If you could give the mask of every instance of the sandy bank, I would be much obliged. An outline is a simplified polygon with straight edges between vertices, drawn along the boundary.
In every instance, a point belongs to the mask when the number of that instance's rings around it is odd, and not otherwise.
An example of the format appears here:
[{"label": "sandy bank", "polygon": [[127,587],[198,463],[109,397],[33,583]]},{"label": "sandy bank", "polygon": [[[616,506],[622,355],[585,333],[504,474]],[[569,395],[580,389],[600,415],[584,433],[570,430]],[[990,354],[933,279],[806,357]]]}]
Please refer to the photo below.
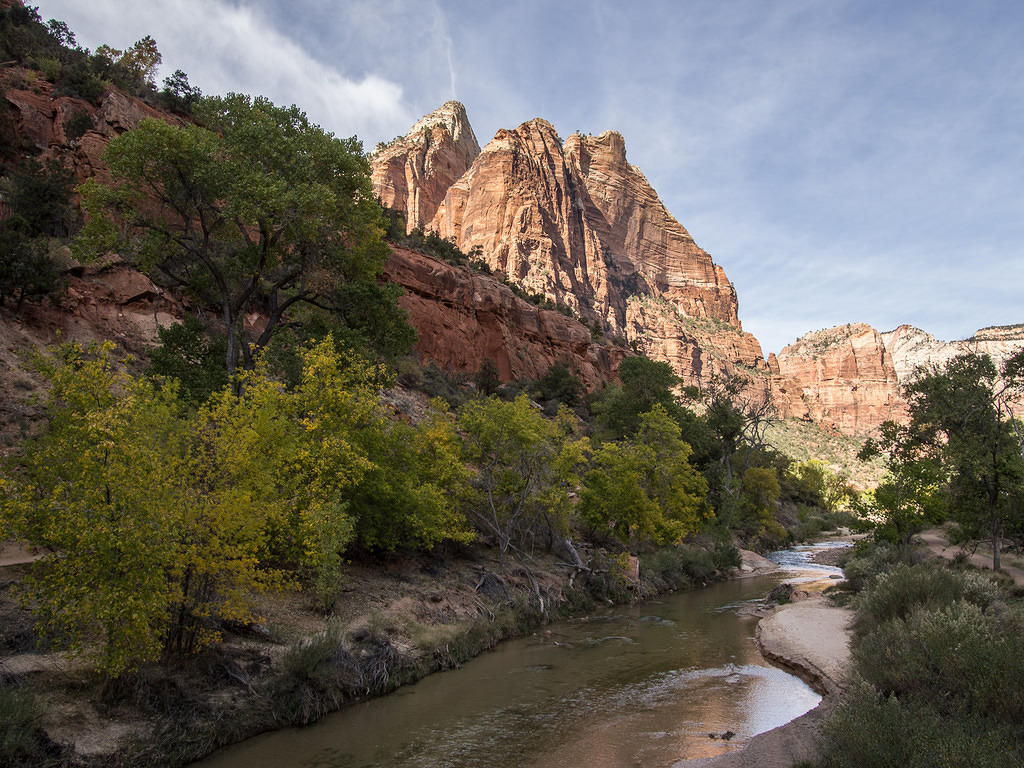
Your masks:
[{"label": "sandy bank", "polygon": [[780,606],[759,623],[757,637],[764,656],[804,679],[824,696],[818,707],[791,722],[752,738],[743,749],[712,758],[676,762],[677,768],[788,768],[802,761],[815,759],[817,755],[817,735],[822,723],[831,711],[846,683],[850,659],[849,628],[853,613],[850,609],[834,607],[823,595],[815,595],[805,600]]}]

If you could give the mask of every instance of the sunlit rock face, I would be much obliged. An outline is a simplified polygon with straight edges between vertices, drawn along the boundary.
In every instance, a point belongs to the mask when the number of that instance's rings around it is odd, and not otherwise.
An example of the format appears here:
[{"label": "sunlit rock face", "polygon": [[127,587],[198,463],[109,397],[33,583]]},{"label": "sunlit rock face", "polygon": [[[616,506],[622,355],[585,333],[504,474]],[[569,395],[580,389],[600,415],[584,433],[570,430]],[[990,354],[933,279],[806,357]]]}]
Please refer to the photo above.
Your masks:
[{"label": "sunlit rock face", "polygon": [[[642,173],[628,163],[622,135],[611,131],[595,136],[574,134],[563,142],[551,124],[535,118],[512,130],[500,130],[447,188],[427,228],[451,240],[511,282],[540,297],[544,297],[604,333],[626,341],[638,351],[669,363],[688,382],[708,382],[712,376],[746,371],[760,393],[769,390],[768,368],[756,339],[743,331],[737,316],[737,295],[722,269],[697,245],[684,227],[670,215]],[[410,225],[428,209],[414,206],[414,199],[434,201],[438,189],[449,178],[420,172],[425,122],[437,126],[438,146],[451,146],[449,138],[472,132],[458,119],[453,130],[433,112],[404,138],[379,151],[373,158],[376,193],[391,207],[406,211]]]},{"label": "sunlit rock face", "polygon": [[512,130],[500,130],[468,170],[449,190],[431,225],[443,237],[451,237],[465,252],[477,248],[492,268],[500,270],[531,292],[541,293],[591,319],[601,320],[617,331],[625,330],[628,299],[632,296],[655,296],[665,300],[686,317],[721,321],[738,327],[736,292],[723,271],[667,211],[641,172],[627,163],[623,138],[611,130],[598,136],[573,135],[563,143],[550,123],[536,118]]},{"label": "sunlit rock face", "polygon": [[965,352],[988,354],[998,366],[1024,346],[1024,325],[1013,325],[987,328],[979,330],[970,339],[948,342],[942,341],[921,329],[908,325],[902,325],[894,330],[880,334],[891,356],[901,383],[908,381],[918,367],[941,366],[954,357]]},{"label": "sunlit rock face", "polygon": [[426,228],[451,185],[465,173],[480,152],[479,145],[468,120],[465,108],[460,102],[449,101],[416,123],[406,135],[378,148],[371,159],[373,184],[376,192],[385,206],[405,213],[408,231]]},{"label": "sunlit rock face", "polygon": [[891,357],[880,334],[869,325],[858,323],[809,333],[784,348],[776,357],[780,375],[796,383],[802,389],[802,398],[811,419],[850,434],[872,431],[887,419],[902,418],[906,408],[899,396],[899,380]]},{"label": "sunlit rock face", "polygon": [[[596,136],[575,133],[563,141],[551,124],[537,117],[513,129],[503,129],[480,151],[461,105],[451,101],[416,124],[408,135],[379,150],[373,159],[375,191],[387,205],[405,212],[409,226],[437,232],[514,284],[561,307],[600,332],[622,340],[639,353],[668,362],[687,384],[706,384],[716,378],[740,375],[748,380],[747,393],[753,400],[771,396],[780,417],[810,419],[850,434],[870,433],[887,419],[904,419],[907,411],[899,389],[917,365],[942,362],[967,349],[990,353],[998,362],[1024,343],[1024,326],[984,329],[967,341],[948,344],[907,325],[883,335],[861,323],[810,333],[766,361],[757,338],[741,329],[736,291],[724,272],[665,207],[642,173],[627,161],[624,137],[611,130]],[[511,372],[515,355],[491,333],[486,354]],[[447,354],[464,369],[485,353],[458,350]],[[454,341],[451,328],[444,329],[443,337]],[[442,341],[433,346],[440,356]],[[540,360],[554,359],[549,351]]]}]

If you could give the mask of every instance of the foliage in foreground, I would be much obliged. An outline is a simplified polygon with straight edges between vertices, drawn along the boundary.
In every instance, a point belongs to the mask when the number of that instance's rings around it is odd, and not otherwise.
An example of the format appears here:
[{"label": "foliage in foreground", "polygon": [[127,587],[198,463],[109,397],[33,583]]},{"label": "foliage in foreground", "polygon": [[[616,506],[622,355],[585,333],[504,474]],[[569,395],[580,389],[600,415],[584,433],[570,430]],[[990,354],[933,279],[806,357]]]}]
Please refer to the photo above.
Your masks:
[{"label": "foliage in foreground", "polygon": [[[28,445],[1,486],[0,529],[47,551],[26,584],[46,632],[66,636],[73,650],[98,650],[98,666],[114,676],[143,662],[193,652],[218,639],[221,620],[250,621],[249,593],[311,572],[322,597],[328,602],[337,586],[343,553],[363,529],[367,547],[433,543],[472,535],[451,502],[450,485],[459,481],[454,437],[449,422],[438,418],[417,429],[396,425],[376,399],[380,369],[338,354],[330,338],[305,352],[301,384],[287,391],[259,368],[242,377],[239,397],[224,389],[196,411],[181,400],[176,383],[158,384],[117,370],[108,345],[89,354],[72,345],[50,366],[49,427]],[[376,499],[395,511],[387,526],[357,516]]]},{"label": "foliage in foreground", "polygon": [[823,767],[831,768],[891,768],[937,766],[1018,766],[1024,761],[1024,648],[1019,621],[1002,603],[998,588],[981,574],[957,572],[933,563],[910,565],[893,561],[894,548],[886,548],[881,556],[860,556],[883,566],[883,572],[868,580],[858,599],[853,652],[857,680],[825,727]]}]

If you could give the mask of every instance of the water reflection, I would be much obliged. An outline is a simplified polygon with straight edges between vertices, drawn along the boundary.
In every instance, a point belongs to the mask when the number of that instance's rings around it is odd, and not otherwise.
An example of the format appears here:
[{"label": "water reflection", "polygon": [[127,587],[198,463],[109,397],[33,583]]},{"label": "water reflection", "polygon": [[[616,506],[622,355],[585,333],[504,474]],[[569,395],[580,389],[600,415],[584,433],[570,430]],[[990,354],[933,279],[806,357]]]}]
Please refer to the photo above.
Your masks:
[{"label": "water reflection", "polygon": [[[575,766],[669,765],[681,758],[709,756],[742,746],[751,736],[789,721],[816,705],[820,697],[799,680],[765,663],[753,639],[756,619],[736,614],[735,607],[760,597],[778,583],[778,576],[736,581],[550,627],[546,633],[504,644],[455,671],[435,675],[389,696],[351,707],[310,727],[267,734],[221,752],[199,765],[209,768],[291,766],[326,768],[442,768],[525,766],[544,768]],[[727,731],[736,733],[730,741],[708,738]]]}]

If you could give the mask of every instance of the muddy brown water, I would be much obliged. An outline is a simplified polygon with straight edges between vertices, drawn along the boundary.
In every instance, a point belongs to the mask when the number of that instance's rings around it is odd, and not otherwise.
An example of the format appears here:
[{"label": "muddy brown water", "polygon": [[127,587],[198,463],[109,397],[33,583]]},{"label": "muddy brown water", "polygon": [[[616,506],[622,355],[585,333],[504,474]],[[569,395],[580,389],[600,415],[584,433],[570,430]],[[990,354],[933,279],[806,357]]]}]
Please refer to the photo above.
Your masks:
[{"label": "muddy brown water", "polygon": [[[710,756],[742,747],[752,736],[785,723],[816,706],[821,698],[802,681],[770,665],[761,655],[754,639],[756,618],[737,612],[745,604],[757,602],[784,577],[776,575],[732,581],[631,606],[619,607],[549,627],[535,635],[505,643],[456,670],[432,675],[393,694],[346,708],[309,727],[268,733],[225,749],[195,765],[204,768],[384,768],[549,768],[643,766],[669,766],[678,760]],[[735,734],[729,741],[708,736],[729,731]]]}]

